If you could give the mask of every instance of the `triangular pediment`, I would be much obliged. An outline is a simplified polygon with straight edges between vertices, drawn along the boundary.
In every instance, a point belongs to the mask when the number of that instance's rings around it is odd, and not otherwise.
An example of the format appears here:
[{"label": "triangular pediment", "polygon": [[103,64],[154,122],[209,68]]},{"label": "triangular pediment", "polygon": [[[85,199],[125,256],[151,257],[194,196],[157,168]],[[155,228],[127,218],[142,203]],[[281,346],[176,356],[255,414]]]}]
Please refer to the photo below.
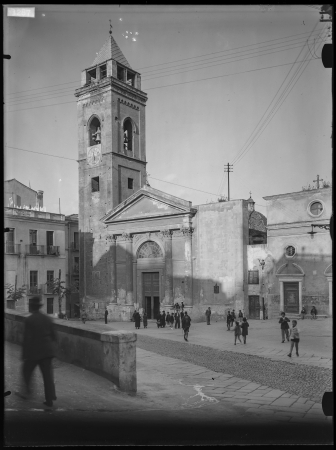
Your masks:
[{"label": "triangular pediment", "polygon": [[155,217],[157,218],[167,216],[179,215],[189,213],[195,211],[191,207],[191,202],[186,201],[170,195],[161,192],[152,188],[145,186],[104,216],[102,219],[105,223],[142,219],[146,219]]},{"label": "triangular pediment", "polygon": [[297,275],[302,276],[304,275],[304,271],[303,270],[298,264],[292,263],[286,263],[279,267],[279,268],[276,273],[277,276],[285,276],[287,275],[292,276]]}]

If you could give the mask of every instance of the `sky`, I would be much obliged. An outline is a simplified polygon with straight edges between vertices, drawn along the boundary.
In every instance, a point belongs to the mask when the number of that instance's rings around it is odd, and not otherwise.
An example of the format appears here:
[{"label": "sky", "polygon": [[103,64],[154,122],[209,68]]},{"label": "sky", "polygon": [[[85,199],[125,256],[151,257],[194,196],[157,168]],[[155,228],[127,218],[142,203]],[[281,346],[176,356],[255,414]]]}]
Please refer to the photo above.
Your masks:
[{"label": "sky", "polygon": [[329,22],[320,22],[319,6],[302,5],[198,6],[39,5],[26,4],[35,7],[35,18],[4,17],[4,52],[12,57],[4,61],[5,129],[4,180],[14,178],[36,190],[44,190],[44,205],[49,212],[59,212],[59,198],[62,214],[78,214],[78,177],[77,112],[74,92],[80,85],[81,71],[91,66],[95,57],[108,37],[110,19],[113,27],[113,36],[132,68],[142,74],[142,91],[148,94],[146,110],[146,145],[148,180],[152,187],[190,201],[195,205],[218,201],[219,196],[228,196],[228,176],[223,169],[228,163],[234,165],[230,177],[230,199],[248,199],[251,192],[258,211],[266,215],[264,196],[301,191],[303,186],[313,185],[317,175],[326,181],[331,181],[332,171],[331,127],[332,117],[331,69],[323,68],[321,50],[325,42],[331,42],[328,32]]}]

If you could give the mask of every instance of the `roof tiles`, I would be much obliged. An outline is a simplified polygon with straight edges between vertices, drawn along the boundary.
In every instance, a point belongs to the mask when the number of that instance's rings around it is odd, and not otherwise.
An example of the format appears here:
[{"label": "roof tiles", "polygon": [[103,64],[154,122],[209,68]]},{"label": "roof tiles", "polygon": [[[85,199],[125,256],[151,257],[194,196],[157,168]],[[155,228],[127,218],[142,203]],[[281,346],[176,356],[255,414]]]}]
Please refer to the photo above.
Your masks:
[{"label": "roof tiles", "polygon": [[132,68],[128,62],[117,44],[112,35],[110,35],[97,55],[92,65],[93,66],[97,65],[106,61],[112,59],[120,63],[129,68]]}]

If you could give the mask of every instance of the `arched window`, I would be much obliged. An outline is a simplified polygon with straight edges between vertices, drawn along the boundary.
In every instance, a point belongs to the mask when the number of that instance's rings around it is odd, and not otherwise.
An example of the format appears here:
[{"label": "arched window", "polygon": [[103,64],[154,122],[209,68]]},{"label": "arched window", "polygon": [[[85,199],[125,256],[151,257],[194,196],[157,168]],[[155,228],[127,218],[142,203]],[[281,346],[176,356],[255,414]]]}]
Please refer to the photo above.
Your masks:
[{"label": "arched window", "polygon": [[126,119],[124,122],[123,129],[123,146],[124,150],[128,151],[132,151],[133,149],[133,128],[132,123],[130,119]]},{"label": "arched window", "polygon": [[89,146],[93,146],[101,143],[101,125],[99,119],[95,116],[91,121],[89,127]]},{"label": "arched window", "polygon": [[147,241],[141,246],[138,252],[138,258],[161,258],[164,256],[160,247],[156,242],[152,241]]}]

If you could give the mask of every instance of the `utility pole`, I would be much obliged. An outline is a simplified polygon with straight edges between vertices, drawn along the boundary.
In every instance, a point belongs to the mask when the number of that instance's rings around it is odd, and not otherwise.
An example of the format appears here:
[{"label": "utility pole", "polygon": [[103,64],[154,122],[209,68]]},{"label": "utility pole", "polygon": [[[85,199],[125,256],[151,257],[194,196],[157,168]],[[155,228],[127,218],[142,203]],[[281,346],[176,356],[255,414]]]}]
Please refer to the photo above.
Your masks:
[{"label": "utility pole", "polygon": [[228,163],[225,167],[224,165],[224,172],[227,173],[228,173],[228,201],[230,201],[230,187],[229,178],[229,174],[233,172],[233,165]]}]

